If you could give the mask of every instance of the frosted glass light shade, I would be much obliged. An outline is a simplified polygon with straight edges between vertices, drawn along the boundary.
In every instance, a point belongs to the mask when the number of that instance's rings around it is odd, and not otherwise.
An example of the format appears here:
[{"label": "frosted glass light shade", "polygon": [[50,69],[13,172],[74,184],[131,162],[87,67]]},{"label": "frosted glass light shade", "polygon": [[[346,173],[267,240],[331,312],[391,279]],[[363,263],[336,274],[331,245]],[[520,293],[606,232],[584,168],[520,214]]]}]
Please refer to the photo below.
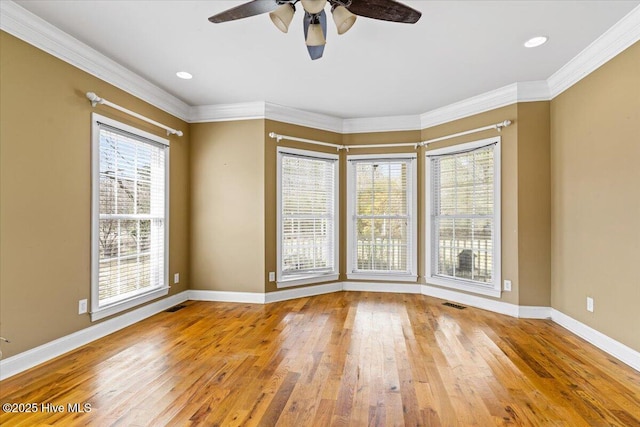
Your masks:
[{"label": "frosted glass light shade", "polygon": [[337,6],[332,10],[333,17],[337,30],[338,34],[343,34],[347,32],[354,24],[356,20],[356,15],[355,15],[343,6]]},{"label": "frosted glass light shade", "polygon": [[302,5],[305,11],[309,13],[310,14],[317,14],[321,12],[324,8],[327,2],[327,0],[301,0]]},{"label": "frosted glass light shade", "polygon": [[306,42],[306,46],[321,46],[326,44],[326,40],[323,33],[322,28],[320,24],[310,24],[308,30]]},{"label": "frosted glass light shade", "polygon": [[293,18],[295,11],[295,6],[290,3],[285,3],[269,14],[270,17],[276,27],[284,33],[288,33],[288,28]]}]

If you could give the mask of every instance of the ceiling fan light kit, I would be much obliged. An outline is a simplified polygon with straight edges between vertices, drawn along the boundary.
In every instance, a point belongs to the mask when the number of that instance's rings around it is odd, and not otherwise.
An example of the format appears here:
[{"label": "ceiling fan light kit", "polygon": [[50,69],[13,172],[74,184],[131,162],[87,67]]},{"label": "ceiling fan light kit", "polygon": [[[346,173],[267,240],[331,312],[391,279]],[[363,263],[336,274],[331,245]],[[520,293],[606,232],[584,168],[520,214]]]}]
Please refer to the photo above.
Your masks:
[{"label": "ceiling fan light kit", "polygon": [[327,0],[300,0],[303,8],[307,12],[311,14],[317,14],[321,12],[324,8],[327,2]]},{"label": "ceiling fan light kit", "polygon": [[275,26],[279,29],[284,33],[287,33],[290,24],[293,18],[295,11],[295,5],[292,3],[286,3],[281,5],[274,11],[269,14],[270,17]]},{"label": "ceiling fan light kit", "polygon": [[326,40],[321,27],[320,23],[313,23],[309,25],[307,38],[306,39],[306,46],[322,46],[326,44]]},{"label": "ceiling fan light kit", "polygon": [[210,17],[209,21],[213,23],[221,23],[257,15],[268,12],[273,23],[280,31],[287,33],[296,10],[294,5],[300,1],[305,13],[303,21],[305,40],[309,54],[312,60],[322,57],[326,40],[326,16],[324,9],[328,3],[331,7],[332,15],[339,35],[346,33],[354,24],[357,16],[386,21],[412,24],[417,22],[421,16],[420,12],[395,0],[253,0],[222,12]]},{"label": "ceiling fan light kit", "polygon": [[332,15],[339,35],[346,33],[354,24],[356,20],[356,16],[352,13],[345,7],[341,5],[333,7],[332,11]]}]

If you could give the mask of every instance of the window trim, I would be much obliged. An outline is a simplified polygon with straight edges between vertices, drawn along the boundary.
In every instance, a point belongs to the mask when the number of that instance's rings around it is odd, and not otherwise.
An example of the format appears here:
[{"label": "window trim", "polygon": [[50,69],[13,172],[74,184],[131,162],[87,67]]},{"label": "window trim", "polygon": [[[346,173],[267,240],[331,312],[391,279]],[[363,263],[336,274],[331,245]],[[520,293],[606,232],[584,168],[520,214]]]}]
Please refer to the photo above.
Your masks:
[{"label": "window trim", "polygon": [[[322,152],[278,146],[277,150],[276,209],[277,213],[276,242],[276,287],[282,288],[324,282],[335,281],[339,278],[340,253],[339,252],[340,247],[339,240],[339,235],[340,231],[339,227],[340,211],[339,207],[340,191],[340,184],[339,180],[340,172],[339,155]],[[328,272],[315,274],[300,274],[299,276],[287,279],[283,278],[282,264],[282,159],[285,154],[303,156],[318,159],[335,161],[334,174],[334,261],[333,270]]]},{"label": "window trim", "polygon": [[[417,270],[418,266],[418,209],[417,186],[418,182],[417,173],[417,153],[396,153],[394,154],[379,154],[347,155],[347,249],[347,279],[404,282],[416,282],[418,278]],[[411,236],[409,235],[411,251],[407,258],[409,265],[409,273],[404,274],[392,272],[354,272],[354,255],[353,251],[355,236],[355,214],[356,182],[354,174],[355,170],[353,160],[398,160],[400,159],[409,160],[411,185],[411,193],[408,198],[409,204]]]},{"label": "window trim", "polygon": [[[169,140],[93,112],[91,118],[92,125],[91,130],[91,309],[90,313],[92,322],[105,318],[161,297],[167,295],[170,288],[169,283],[169,251],[170,173],[170,153]],[[161,285],[143,293],[100,307],[99,302],[99,214],[100,192],[99,184],[100,162],[99,138],[100,132],[99,122],[106,125],[165,146],[165,206],[163,272],[163,276]]]},{"label": "window trim", "polygon": [[[493,137],[432,150],[427,150],[425,156],[425,191],[426,195],[424,209],[426,219],[425,236],[425,280],[427,285],[432,284],[477,294],[499,298],[501,294],[501,210],[502,206],[501,193],[501,136]],[[445,278],[434,274],[432,263],[434,247],[432,228],[433,228],[432,209],[434,194],[432,193],[431,180],[432,169],[429,156],[454,154],[464,151],[476,149],[491,144],[495,144],[493,153],[494,163],[494,224],[492,236],[494,268],[493,282],[486,285],[468,280],[461,279]]]}]

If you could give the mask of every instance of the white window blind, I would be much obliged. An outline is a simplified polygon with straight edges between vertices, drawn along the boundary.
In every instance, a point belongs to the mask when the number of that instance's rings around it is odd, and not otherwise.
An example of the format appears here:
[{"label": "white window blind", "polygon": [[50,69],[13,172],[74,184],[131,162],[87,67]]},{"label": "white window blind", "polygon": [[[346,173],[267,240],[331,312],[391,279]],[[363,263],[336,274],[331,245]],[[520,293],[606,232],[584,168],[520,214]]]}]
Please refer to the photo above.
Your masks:
[{"label": "white window blind", "polygon": [[432,272],[438,276],[488,284],[494,282],[495,269],[494,246],[496,200],[494,199],[495,191],[495,169],[494,156],[495,144],[469,151],[430,157],[432,202],[431,207],[432,246],[431,257]]},{"label": "white window blind", "polygon": [[413,258],[416,252],[415,243],[415,219],[413,195],[414,177],[413,168],[415,160],[410,158],[390,159],[366,159],[349,161],[350,177],[352,181],[352,224],[350,234],[351,242],[350,273],[415,274]]},{"label": "white window blind", "polygon": [[167,146],[128,131],[96,121],[98,159],[97,182],[94,206],[94,238],[95,276],[93,281],[92,308],[97,311],[158,289],[167,287],[166,269],[167,201]]},{"label": "white window blind", "polygon": [[280,207],[280,252],[279,281],[332,274],[337,272],[337,257],[337,230],[337,158],[316,157],[287,152],[280,152]]}]

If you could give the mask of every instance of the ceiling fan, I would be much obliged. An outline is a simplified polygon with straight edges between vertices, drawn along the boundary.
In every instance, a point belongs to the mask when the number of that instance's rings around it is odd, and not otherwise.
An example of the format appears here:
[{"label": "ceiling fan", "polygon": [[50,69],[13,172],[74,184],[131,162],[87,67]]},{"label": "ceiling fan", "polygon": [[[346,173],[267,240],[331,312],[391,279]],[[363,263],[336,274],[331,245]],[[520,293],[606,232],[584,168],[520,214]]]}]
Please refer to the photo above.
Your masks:
[{"label": "ceiling fan", "polygon": [[303,25],[307,48],[312,61],[322,57],[326,43],[327,27],[327,17],[324,9],[327,3],[331,6],[331,10],[338,34],[343,34],[349,30],[355,22],[357,16],[386,21],[412,24],[417,22],[421,16],[420,12],[395,0],[253,0],[222,12],[210,17],[209,21],[213,23],[220,23],[240,19],[265,13],[269,13],[271,19],[277,28],[286,34],[296,10],[296,4],[300,2],[304,11]]}]

